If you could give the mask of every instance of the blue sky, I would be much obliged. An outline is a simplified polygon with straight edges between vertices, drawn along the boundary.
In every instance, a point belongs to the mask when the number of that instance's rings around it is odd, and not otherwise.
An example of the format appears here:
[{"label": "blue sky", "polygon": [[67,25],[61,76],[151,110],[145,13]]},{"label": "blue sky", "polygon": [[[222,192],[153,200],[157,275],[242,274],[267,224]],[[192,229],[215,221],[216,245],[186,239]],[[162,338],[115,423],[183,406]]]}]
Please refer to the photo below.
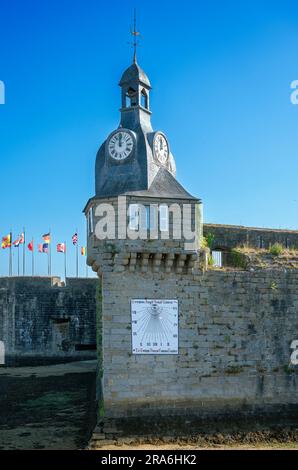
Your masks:
[{"label": "blue sky", "polygon": [[[296,1],[222,1],[204,2],[196,0],[174,1],[150,1],[50,0],[0,0],[0,79],[6,84],[6,104],[0,106],[0,187],[1,203],[0,232],[3,236],[12,228],[16,235],[25,224],[28,237],[34,236],[36,243],[51,226],[54,244],[66,240],[69,245],[69,275],[74,274],[74,251],[69,239],[78,226],[81,246],[85,244],[85,222],[82,210],[88,198],[94,194],[94,166],[97,149],[110,132],[118,126],[120,101],[119,77],[132,60],[129,32],[133,9],[137,7],[142,38],[137,58],[152,82],[151,106],[153,127],[167,134],[177,165],[179,181],[192,193],[203,199],[205,221],[221,223],[279,227],[298,229],[298,198],[297,189],[298,161],[298,107],[290,103],[290,83],[298,78],[298,15]],[[63,275],[63,255],[54,253],[52,272]],[[46,255],[36,255],[37,274],[46,274]],[[0,275],[7,274],[7,251],[0,250]],[[81,274],[85,273],[82,259]]]}]

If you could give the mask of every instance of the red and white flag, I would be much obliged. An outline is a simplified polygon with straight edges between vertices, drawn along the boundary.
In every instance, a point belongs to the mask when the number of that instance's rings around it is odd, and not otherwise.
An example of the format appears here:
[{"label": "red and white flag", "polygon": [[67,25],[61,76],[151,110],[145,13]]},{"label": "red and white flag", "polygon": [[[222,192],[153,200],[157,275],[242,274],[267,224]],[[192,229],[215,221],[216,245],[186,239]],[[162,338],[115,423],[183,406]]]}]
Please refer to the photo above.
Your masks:
[{"label": "red and white flag", "polygon": [[28,247],[29,251],[33,252],[34,250],[34,245],[32,240],[28,245]]},{"label": "red and white flag", "polygon": [[19,247],[20,243],[20,239],[18,237],[13,243],[14,247]]},{"label": "red and white flag", "polygon": [[24,244],[25,242],[25,237],[24,233],[21,233],[19,239],[19,244]]},{"label": "red and white flag", "polygon": [[66,244],[64,243],[61,243],[57,244],[57,252],[61,253],[65,253],[66,251]]}]

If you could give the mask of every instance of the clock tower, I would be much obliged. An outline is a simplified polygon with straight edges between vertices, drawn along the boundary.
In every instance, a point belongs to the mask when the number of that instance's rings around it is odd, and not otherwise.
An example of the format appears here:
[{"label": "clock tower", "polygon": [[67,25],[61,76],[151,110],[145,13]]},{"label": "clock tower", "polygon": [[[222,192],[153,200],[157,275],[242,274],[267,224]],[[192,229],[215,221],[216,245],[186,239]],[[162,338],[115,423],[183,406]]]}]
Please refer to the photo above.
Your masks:
[{"label": "clock tower", "polygon": [[101,385],[100,410],[105,419],[146,415],[155,416],[165,407],[169,413],[174,412],[177,378],[166,379],[167,374],[175,374],[182,365],[183,341],[188,332],[185,316],[187,311],[183,286],[198,270],[199,249],[202,232],[202,205],[200,200],[188,193],[176,179],[176,167],[169,139],[165,133],[152,128],[150,102],[151,84],[148,77],[137,62],[135,53],[133,63],[123,73],[119,83],[121,90],[120,124],[118,128],[110,133],[100,147],[96,157],[95,178],[95,195],[88,202],[84,210],[87,220],[88,231],[87,244],[87,263],[99,275],[101,286],[101,314],[99,324],[100,381]]},{"label": "clock tower", "polygon": [[162,132],[153,130],[151,123],[150,98],[151,83],[135,59],[133,63],[123,74],[119,83],[121,90],[121,117],[118,129],[112,132],[100,148],[96,160],[96,195],[101,197],[116,196],[133,191],[148,190],[153,182],[160,169],[165,170],[174,178],[176,174],[176,166],[167,138]]}]

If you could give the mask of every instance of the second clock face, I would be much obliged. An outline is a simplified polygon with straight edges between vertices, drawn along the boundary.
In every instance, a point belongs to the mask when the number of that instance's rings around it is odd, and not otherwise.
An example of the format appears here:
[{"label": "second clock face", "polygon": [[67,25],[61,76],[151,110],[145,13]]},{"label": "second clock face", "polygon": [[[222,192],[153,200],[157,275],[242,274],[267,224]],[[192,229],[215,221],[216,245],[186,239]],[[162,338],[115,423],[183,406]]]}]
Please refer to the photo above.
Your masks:
[{"label": "second clock face", "polygon": [[169,155],[169,149],[167,141],[163,134],[156,134],[154,138],[153,147],[155,156],[161,164],[165,164],[167,162]]},{"label": "second clock face", "polygon": [[119,131],[112,136],[108,144],[108,148],[110,156],[114,159],[120,161],[125,159],[131,154],[133,147],[133,138],[128,132],[124,131]]}]

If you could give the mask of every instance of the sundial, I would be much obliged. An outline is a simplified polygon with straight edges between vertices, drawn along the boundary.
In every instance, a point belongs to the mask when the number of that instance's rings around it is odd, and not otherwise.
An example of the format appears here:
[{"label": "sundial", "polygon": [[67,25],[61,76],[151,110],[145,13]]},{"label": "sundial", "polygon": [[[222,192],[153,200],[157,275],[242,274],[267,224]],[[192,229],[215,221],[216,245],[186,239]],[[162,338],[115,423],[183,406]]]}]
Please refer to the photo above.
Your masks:
[{"label": "sundial", "polygon": [[131,306],[132,336],[132,354],[178,354],[178,300],[137,299],[131,299]]}]

